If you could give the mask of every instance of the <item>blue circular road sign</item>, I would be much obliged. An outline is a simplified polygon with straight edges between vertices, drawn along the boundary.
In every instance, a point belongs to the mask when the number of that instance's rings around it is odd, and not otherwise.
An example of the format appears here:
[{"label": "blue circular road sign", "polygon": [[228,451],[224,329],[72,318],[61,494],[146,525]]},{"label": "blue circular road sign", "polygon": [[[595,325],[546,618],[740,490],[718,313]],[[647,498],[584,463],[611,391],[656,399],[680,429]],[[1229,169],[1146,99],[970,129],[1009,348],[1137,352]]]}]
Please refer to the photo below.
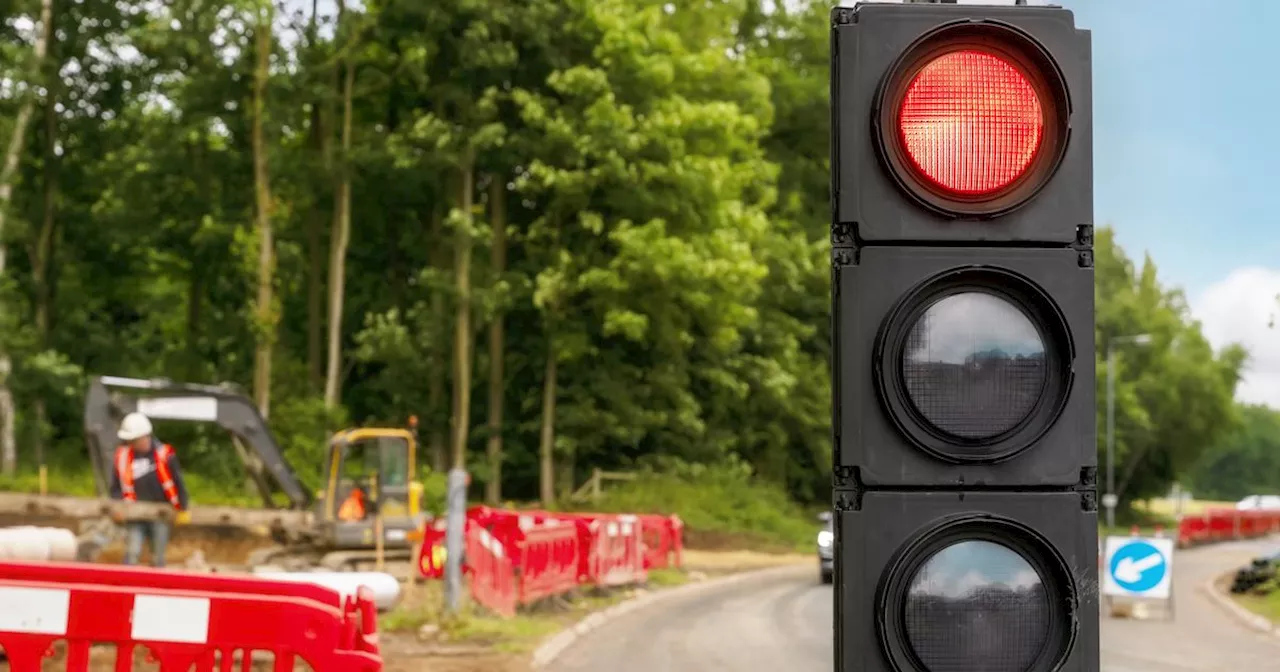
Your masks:
[{"label": "blue circular road sign", "polygon": [[1124,545],[1115,551],[1108,568],[1112,578],[1118,586],[1127,591],[1138,593],[1147,592],[1158,586],[1165,577],[1168,566],[1167,560],[1158,548],[1144,540],[1136,540]]}]

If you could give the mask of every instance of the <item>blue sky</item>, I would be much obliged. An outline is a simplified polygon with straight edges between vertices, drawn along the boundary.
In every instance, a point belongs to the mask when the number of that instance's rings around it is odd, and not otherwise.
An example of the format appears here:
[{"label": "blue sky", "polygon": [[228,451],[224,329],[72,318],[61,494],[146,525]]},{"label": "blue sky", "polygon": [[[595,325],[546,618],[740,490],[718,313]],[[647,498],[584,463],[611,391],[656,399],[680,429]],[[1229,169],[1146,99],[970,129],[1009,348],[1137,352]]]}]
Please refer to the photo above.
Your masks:
[{"label": "blue sky", "polygon": [[1272,64],[1280,63],[1280,39],[1273,34],[1280,21],[1280,2],[1269,0],[1055,0],[1075,12],[1076,24],[1092,31],[1095,140],[1095,222],[1115,226],[1119,242],[1136,261],[1150,253],[1166,285],[1182,286],[1191,300],[1194,313],[1215,345],[1242,341],[1255,357],[1239,397],[1280,406],[1280,332],[1265,328],[1280,288],[1280,228],[1275,227],[1268,203],[1280,195],[1277,162],[1280,158],[1280,126],[1272,121],[1280,104],[1280,80],[1275,77]]},{"label": "blue sky", "polygon": [[1276,196],[1276,161],[1280,154],[1280,126],[1271,121],[1280,102],[1280,83],[1273,76],[1271,63],[1280,62],[1280,42],[1273,33],[1280,22],[1280,3],[1266,0],[1228,0],[1209,3],[1186,0],[1058,0],[1075,12],[1077,24],[1092,30],[1095,107],[1095,211],[1098,224],[1114,224],[1120,243],[1136,257],[1149,250],[1164,277],[1194,293],[1227,276],[1234,267],[1272,264],[1280,251],[1280,232],[1272,224],[1267,203]]}]

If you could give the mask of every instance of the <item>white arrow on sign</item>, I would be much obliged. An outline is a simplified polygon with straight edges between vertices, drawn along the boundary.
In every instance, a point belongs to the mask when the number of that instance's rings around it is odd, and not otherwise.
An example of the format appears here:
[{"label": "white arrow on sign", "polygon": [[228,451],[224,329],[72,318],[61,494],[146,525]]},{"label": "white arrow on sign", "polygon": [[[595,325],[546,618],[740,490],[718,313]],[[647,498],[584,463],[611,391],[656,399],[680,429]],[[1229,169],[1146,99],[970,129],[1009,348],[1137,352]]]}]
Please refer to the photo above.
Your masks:
[{"label": "white arrow on sign", "polygon": [[1160,553],[1154,553],[1137,560],[1126,558],[1121,559],[1114,571],[1114,575],[1117,580],[1126,583],[1135,583],[1142,579],[1142,573],[1159,565],[1164,561]]}]

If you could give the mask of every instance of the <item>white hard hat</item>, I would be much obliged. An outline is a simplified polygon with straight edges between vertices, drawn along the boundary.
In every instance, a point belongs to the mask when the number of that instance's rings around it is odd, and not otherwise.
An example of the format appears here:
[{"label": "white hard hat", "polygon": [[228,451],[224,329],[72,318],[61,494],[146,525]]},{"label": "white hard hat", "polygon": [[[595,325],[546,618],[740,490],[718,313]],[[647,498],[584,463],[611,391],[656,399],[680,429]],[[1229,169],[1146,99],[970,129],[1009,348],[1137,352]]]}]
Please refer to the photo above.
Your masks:
[{"label": "white hard hat", "polygon": [[151,422],[144,414],[137,412],[133,412],[125,416],[121,424],[118,434],[119,439],[126,441],[131,441],[135,439],[151,435],[153,430]]}]

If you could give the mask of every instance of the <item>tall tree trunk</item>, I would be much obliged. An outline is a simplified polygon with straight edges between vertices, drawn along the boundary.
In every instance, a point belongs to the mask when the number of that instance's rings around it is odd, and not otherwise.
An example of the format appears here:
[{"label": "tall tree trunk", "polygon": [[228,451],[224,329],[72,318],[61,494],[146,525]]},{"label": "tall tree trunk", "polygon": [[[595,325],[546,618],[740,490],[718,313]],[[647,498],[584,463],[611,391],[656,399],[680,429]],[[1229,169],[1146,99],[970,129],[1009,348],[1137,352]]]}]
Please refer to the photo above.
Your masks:
[{"label": "tall tree trunk", "polygon": [[345,75],[343,89],[342,156],[330,250],[328,320],[328,351],[324,398],[325,408],[334,408],[338,404],[342,377],[341,356],[344,296],[345,288],[345,264],[350,237],[351,203],[351,186],[349,164],[352,136],[353,93],[355,66],[348,52],[345,62]]},{"label": "tall tree trunk", "polygon": [[310,214],[307,230],[307,250],[308,260],[307,283],[307,362],[308,378],[311,385],[317,391],[323,389],[325,365],[324,358],[324,326],[325,322],[324,285],[324,274],[325,260],[322,230],[324,219],[318,208]]},{"label": "tall tree trunk", "polygon": [[[12,199],[13,188],[24,146],[27,128],[34,113],[35,99],[29,95],[19,108],[3,160],[0,164],[0,281],[5,277],[7,249],[4,244],[7,211]],[[0,472],[10,476],[16,471],[17,457],[15,433],[16,429],[16,416],[14,400],[8,384],[8,378],[12,370],[12,361],[8,353],[0,350]],[[54,36],[52,0],[42,0],[40,17],[42,28],[35,42],[33,70],[40,71],[43,67],[49,44]]]},{"label": "tall tree trunk", "polygon": [[198,263],[192,263],[188,280],[188,294],[186,320],[186,357],[185,372],[187,380],[196,380],[200,378],[201,359],[199,355],[199,342],[203,310],[203,300],[205,289],[205,279]]},{"label": "tall tree trunk", "polygon": [[264,131],[265,101],[269,72],[269,62],[272,43],[272,26],[273,4],[267,0],[259,6],[259,20],[255,29],[256,59],[253,92],[252,144],[259,253],[258,262],[258,285],[256,309],[257,333],[254,374],[254,395],[260,412],[264,418],[269,417],[272,355],[276,332],[273,285],[275,261],[273,231],[271,216],[271,198]]},{"label": "tall tree trunk", "polygon": [[[59,167],[56,147],[58,140],[58,120],[56,111],[58,84],[56,68],[46,68],[47,94],[44,107],[45,143],[43,154],[43,207],[41,223],[32,252],[32,274],[34,294],[34,318],[38,348],[43,349],[48,347],[52,310],[50,271],[57,224],[56,210],[58,189]],[[34,447],[38,465],[45,467],[45,448],[46,406],[44,396],[37,396],[33,403],[35,420]],[[50,61],[56,59],[56,46],[50,37],[48,48]]]},{"label": "tall tree trunk", "polygon": [[[486,485],[486,501],[493,506],[499,506],[502,496],[503,430],[504,374],[504,320],[501,312],[495,312],[489,328],[489,376],[487,457],[489,465],[490,477]],[[491,263],[493,276],[492,283],[496,288],[502,280],[506,262],[506,214],[505,210],[506,190],[505,176],[499,175],[494,177],[490,185],[489,199],[492,231],[492,242]]]},{"label": "tall tree trunk", "polygon": [[[307,369],[310,384],[315,391],[323,390],[325,365],[324,358],[324,280],[325,262],[323,232],[325,218],[317,198],[308,217],[307,232]],[[323,101],[318,97],[312,103],[310,119],[310,140],[313,150],[324,166],[325,181],[332,181],[332,176],[328,146],[329,138],[322,110]],[[317,44],[318,24],[318,3],[313,0],[311,20],[308,29],[308,49],[315,49]]]},{"label": "tall tree trunk", "polygon": [[539,485],[540,497],[543,507],[551,507],[555,501],[554,445],[557,384],[557,353],[554,340],[549,330],[547,348],[542,405],[541,431],[539,450],[540,472]]},{"label": "tall tree trunk", "polygon": [[[428,402],[432,416],[437,419],[431,425],[428,442],[428,453],[432,469],[441,474],[446,468],[446,433],[444,424],[438,420],[443,416],[445,393],[445,383],[444,366],[449,350],[445,339],[439,338],[435,358],[436,364],[429,373]],[[444,251],[444,235],[441,210],[433,207],[431,215],[430,236],[433,246],[431,254],[433,267],[443,273],[449,262]],[[446,308],[443,293],[437,290],[432,293],[430,307],[434,323],[443,331],[447,322]]]},{"label": "tall tree trunk", "polygon": [[457,290],[457,304],[453,358],[454,363],[452,429],[452,466],[456,468],[466,468],[466,449],[469,436],[472,356],[471,298],[472,214],[474,184],[474,148],[467,147],[459,168],[460,181],[457,204],[462,216],[455,234],[455,278]]}]

